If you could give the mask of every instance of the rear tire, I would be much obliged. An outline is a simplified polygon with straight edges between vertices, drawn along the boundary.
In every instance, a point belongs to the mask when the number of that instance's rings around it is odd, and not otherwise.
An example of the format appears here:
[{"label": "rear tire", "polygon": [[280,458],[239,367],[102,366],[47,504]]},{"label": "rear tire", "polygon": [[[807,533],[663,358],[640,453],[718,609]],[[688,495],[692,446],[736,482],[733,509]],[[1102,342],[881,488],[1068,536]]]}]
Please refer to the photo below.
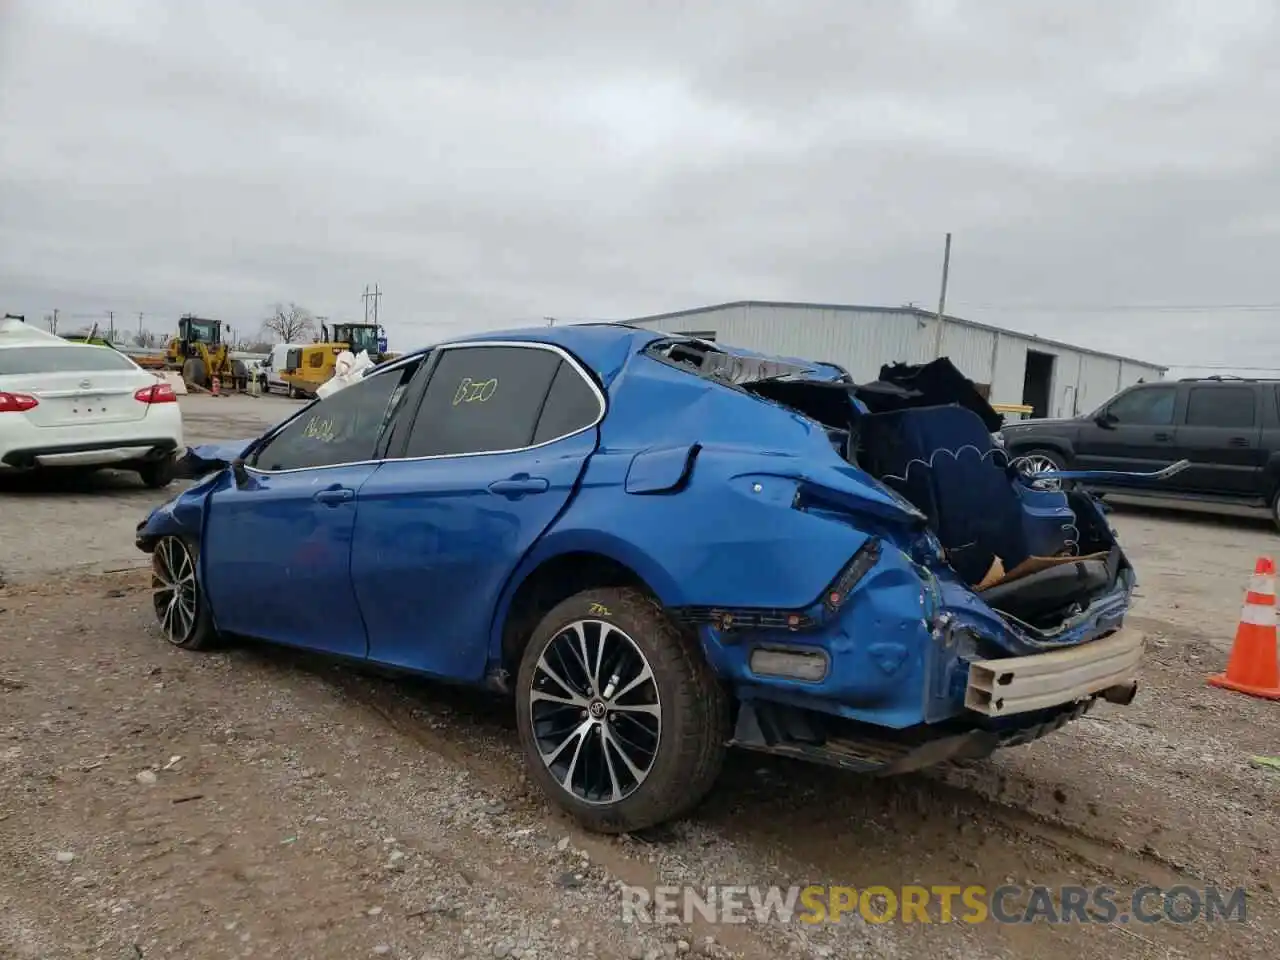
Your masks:
[{"label": "rear tire", "polygon": [[197,578],[198,543],[178,536],[165,536],[158,540],[152,555],[152,576],[153,608],[163,636],[171,645],[190,650],[206,650],[217,644],[217,636],[206,600]]},{"label": "rear tire", "polygon": [[542,619],[525,649],[518,673],[516,692],[517,724],[530,775],[550,800],[593,832],[618,833],[648,828],[690,812],[708,794],[721,768],[729,734],[728,698],[693,638],[680,631],[653,598],[631,588],[603,588],[585,591],[560,603]]},{"label": "rear tire", "polygon": [[1272,502],[1272,518],[1279,531],[1280,529],[1280,491],[1277,491]]},{"label": "rear tire", "polygon": [[175,478],[175,460],[171,457],[167,456],[160,460],[152,461],[139,465],[137,472],[144,485],[152,489],[161,489],[171,484]]}]

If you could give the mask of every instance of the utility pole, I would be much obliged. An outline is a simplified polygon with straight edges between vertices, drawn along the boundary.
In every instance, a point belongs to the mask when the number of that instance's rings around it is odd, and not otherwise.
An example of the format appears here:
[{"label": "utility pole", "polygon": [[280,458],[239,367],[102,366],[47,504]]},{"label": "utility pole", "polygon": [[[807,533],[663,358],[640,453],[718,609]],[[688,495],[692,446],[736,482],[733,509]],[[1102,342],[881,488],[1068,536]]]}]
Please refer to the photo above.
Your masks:
[{"label": "utility pole", "polygon": [[57,332],[59,309],[55,307],[50,319],[50,333],[56,334]]},{"label": "utility pole", "polygon": [[367,284],[361,298],[364,300],[365,312],[365,323],[370,323],[377,325],[378,321],[379,307],[379,303],[382,293],[375,282],[372,292]]},{"label": "utility pole", "polygon": [[113,311],[108,311],[109,322],[108,343],[115,344],[114,311]]},{"label": "utility pole", "polygon": [[138,345],[143,347],[145,338],[144,336],[143,317],[144,316],[143,312],[138,312]]},{"label": "utility pole", "polygon": [[946,233],[939,303],[936,317],[935,330],[935,344],[934,355],[935,359],[942,357],[942,350],[944,315],[949,272],[949,266],[952,238],[951,233]]}]

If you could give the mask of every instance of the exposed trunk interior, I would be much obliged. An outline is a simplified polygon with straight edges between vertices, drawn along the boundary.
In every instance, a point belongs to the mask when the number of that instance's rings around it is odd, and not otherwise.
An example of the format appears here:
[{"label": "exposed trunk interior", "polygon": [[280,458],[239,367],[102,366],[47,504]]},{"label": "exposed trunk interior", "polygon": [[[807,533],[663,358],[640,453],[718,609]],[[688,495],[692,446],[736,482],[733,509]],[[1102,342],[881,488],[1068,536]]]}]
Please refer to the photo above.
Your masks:
[{"label": "exposed trunk interior", "polygon": [[1049,631],[1113,587],[1122,562],[1120,551],[1086,494],[1034,488],[1022,480],[992,436],[1002,421],[973,383],[944,358],[919,366],[898,364],[882,367],[879,381],[861,385],[804,378],[803,371],[781,362],[731,356],[709,345],[668,345],[661,358],[791,408],[825,426],[838,454],[910,501],[927,516],[953,570],[994,608],[1032,628]]}]

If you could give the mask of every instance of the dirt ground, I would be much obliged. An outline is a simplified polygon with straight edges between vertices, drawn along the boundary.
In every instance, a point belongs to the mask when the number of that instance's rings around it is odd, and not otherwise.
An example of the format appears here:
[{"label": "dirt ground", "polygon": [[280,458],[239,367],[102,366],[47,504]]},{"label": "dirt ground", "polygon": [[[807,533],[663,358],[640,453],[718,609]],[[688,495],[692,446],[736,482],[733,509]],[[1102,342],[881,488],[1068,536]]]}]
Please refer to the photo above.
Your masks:
[{"label": "dirt ground", "polygon": [[[1223,666],[1253,561],[1279,544],[1266,525],[1125,510],[1115,520],[1143,580],[1132,623],[1146,634],[1148,654],[1138,698],[1130,707],[1104,706],[1049,738],[973,765],[882,781],[743,754],[734,755],[711,799],[688,821],[638,837],[602,838],[581,833],[525,786],[510,709],[502,701],[409,680],[374,677],[295,653],[244,645],[209,654],[187,654],[163,644],[153,626],[145,571],[133,569],[132,525],[160,495],[110,476],[80,490],[0,489],[0,567],[10,574],[0,593],[0,958],[274,957],[305,958],[659,958],[668,956],[965,958],[1270,958],[1280,955],[1280,774],[1250,765],[1250,756],[1280,754],[1280,705],[1212,690],[1203,679]],[[1247,922],[1128,925],[870,924],[848,915],[842,924],[639,926],[623,922],[618,884],[656,884],[1049,885],[1247,887]],[[187,418],[192,433],[241,437],[288,406],[210,408],[197,397]]]}]

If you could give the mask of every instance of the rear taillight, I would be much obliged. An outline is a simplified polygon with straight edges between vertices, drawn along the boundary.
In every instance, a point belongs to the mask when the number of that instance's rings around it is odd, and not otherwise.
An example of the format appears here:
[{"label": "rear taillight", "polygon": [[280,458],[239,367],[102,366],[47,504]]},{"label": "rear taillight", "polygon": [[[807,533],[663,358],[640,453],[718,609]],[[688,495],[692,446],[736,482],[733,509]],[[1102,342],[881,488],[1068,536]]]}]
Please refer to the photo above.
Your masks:
[{"label": "rear taillight", "polygon": [[39,402],[35,397],[27,394],[0,392],[0,413],[25,412],[37,406]]},{"label": "rear taillight", "polygon": [[158,383],[153,386],[141,388],[135,392],[134,397],[140,402],[149,404],[177,402],[177,397],[173,390],[172,386],[167,383]]}]

